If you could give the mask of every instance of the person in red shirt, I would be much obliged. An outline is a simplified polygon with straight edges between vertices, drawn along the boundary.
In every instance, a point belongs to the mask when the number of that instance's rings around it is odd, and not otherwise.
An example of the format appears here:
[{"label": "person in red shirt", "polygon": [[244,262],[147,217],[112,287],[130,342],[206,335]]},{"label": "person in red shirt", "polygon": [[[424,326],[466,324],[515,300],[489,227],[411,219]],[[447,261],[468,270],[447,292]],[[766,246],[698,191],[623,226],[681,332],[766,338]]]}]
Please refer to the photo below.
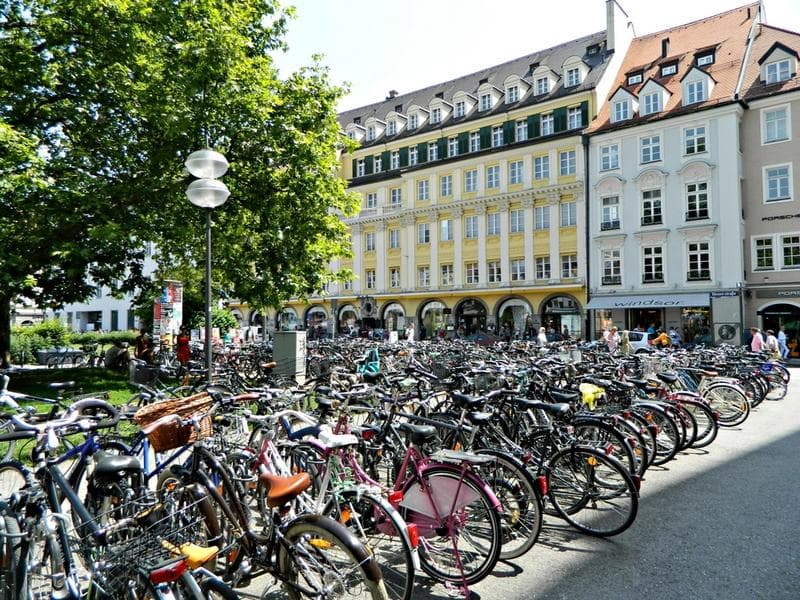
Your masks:
[{"label": "person in red shirt", "polygon": [[185,366],[188,362],[191,354],[190,347],[190,338],[188,330],[185,326],[182,326],[176,340],[176,356],[181,365]]}]

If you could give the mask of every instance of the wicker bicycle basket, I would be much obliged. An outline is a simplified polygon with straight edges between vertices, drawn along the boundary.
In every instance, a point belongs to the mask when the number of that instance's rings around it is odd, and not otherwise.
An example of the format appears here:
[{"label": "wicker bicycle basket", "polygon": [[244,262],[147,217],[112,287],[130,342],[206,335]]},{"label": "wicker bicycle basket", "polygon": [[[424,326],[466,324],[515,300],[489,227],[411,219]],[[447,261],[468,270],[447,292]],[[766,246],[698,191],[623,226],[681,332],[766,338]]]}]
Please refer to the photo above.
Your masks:
[{"label": "wicker bicycle basket", "polygon": [[[164,400],[150,404],[138,410],[134,416],[135,422],[142,428],[167,415],[177,415],[186,419],[198,414],[207,413],[213,402],[211,397],[206,391],[191,396]],[[147,436],[154,451],[163,452],[174,449],[212,435],[212,424],[211,417],[206,414],[199,420],[199,427],[194,424],[182,425],[176,422],[172,422],[161,425]]]}]

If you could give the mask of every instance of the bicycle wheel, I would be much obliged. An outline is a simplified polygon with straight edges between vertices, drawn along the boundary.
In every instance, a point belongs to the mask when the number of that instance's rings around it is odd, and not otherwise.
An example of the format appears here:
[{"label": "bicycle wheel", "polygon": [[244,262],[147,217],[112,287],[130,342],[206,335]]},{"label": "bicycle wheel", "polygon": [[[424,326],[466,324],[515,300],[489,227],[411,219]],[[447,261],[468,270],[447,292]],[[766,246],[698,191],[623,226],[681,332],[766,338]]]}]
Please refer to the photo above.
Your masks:
[{"label": "bicycle wheel", "polygon": [[[0,461],[7,461],[13,459],[17,440],[5,440],[0,442]],[[5,417],[5,418],[0,419],[0,436],[14,431],[14,424],[9,418]]]},{"label": "bicycle wheel", "polygon": [[21,490],[26,484],[26,479],[27,469],[18,461],[11,460],[0,462],[0,499],[8,499],[13,493]]},{"label": "bicycle wheel", "polygon": [[693,448],[702,448],[708,446],[716,439],[719,429],[716,419],[712,410],[700,400],[695,401],[689,400],[682,400],[683,407],[692,415],[697,425],[697,434],[695,440],[692,445]]},{"label": "bicycle wheel", "polygon": [[60,543],[47,535],[45,521],[41,518],[33,523],[25,543],[21,547],[23,554],[20,559],[26,564],[28,594],[24,598],[50,598],[52,593],[52,586],[54,574],[63,573],[64,567],[63,553]]},{"label": "bicycle wheel", "polygon": [[736,387],[723,383],[712,384],[703,392],[703,396],[709,404],[711,408],[720,414],[718,424],[722,427],[732,427],[737,426],[744,422],[749,416],[750,412],[750,405],[744,393]]},{"label": "bicycle wheel", "polygon": [[414,563],[414,551],[406,533],[407,524],[387,500],[379,496],[354,489],[344,491],[339,498],[335,497],[331,499],[323,510],[323,514],[331,517],[348,527],[369,549],[381,570],[388,598],[399,600],[409,600],[412,596],[415,572]]},{"label": "bicycle wheel", "polygon": [[549,497],[558,515],[578,530],[592,536],[605,537],[616,535],[623,532],[634,522],[638,509],[638,489],[635,481],[619,461],[591,447],[576,446],[571,448],[565,448],[555,453],[548,462],[547,476]]},{"label": "bicycle wheel", "polygon": [[659,407],[648,405],[635,405],[635,411],[644,416],[646,420],[656,426],[656,445],[655,456],[651,463],[655,465],[662,465],[668,462],[674,458],[678,451],[680,446],[680,435],[677,424]]},{"label": "bicycle wheel", "polygon": [[216,578],[204,578],[200,585],[200,588],[202,593],[202,597],[209,600],[239,600],[240,596],[223,581]]},{"label": "bicycle wheel", "polygon": [[[27,587],[26,566],[21,563],[21,551],[20,528],[16,518],[5,514],[0,520],[0,600],[19,600],[28,598]],[[3,506],[4,514],[9,510],[7,506]]]},{"label": "bicycle wheel", "polygon": [[387,595],[380,570],[366,548],[342,525],[327,517],[307,515],[291,522],[279,533],[278,566],[285,591],[290,599],[297,600],[303,597],[346,598],[358,598],[378,600],[387,600]]},{"label": "bicycle wheel", "polygon": [[[404,488],[404,498],[401,504],[401,514],[407,522],[416,524],[420,537],[419,552],[421,569],[437,580],[471,585],[480,581],[491,573],[499,558],[502,545],[502,533],[499,515],[486,491],[470,479],[462,479],[461,472],[441,467],[433,467],[423,472],[424,483],[412,477]],[[431,496],[424,490],[431,490]]]},{"label": "bicycle wheel", "polygon": [[637,473],[637,463],[630,445],[624,434],[611,424],[592,418],[583,418],[577,417],[570,422],[574,428],[574,435],[580,442],[597,448],[606,452],[610,449],[617,458],[626,465],[631,473]]}]

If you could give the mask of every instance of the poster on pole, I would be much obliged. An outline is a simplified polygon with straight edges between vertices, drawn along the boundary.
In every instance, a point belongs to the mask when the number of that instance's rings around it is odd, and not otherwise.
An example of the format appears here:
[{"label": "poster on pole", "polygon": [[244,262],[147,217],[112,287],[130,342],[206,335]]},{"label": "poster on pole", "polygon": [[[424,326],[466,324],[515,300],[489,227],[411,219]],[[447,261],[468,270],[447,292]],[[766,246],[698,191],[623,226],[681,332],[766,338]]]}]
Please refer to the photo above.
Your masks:
[{"label": "poster on pole", "polygon": [[167,281],[162,287],[161,294],[154,300],[153,325],[153,337],[158,339],[168,335],[171,340],[171,336],[178,333],[183,320],[182,301],[182,297],[183,287],[181,282],[175,281]]}]

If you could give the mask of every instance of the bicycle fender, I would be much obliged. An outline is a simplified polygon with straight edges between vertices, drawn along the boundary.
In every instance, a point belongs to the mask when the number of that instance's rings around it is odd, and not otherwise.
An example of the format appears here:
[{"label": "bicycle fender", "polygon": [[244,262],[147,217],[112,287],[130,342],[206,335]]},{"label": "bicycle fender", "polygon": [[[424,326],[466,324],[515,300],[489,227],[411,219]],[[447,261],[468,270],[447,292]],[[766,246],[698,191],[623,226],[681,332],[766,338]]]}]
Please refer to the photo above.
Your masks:
[{"label": "bicycle fender", "polygon": [[[474,472],[470,470],[464,474],[464,479],[469,480],[479,488],[485,492],[491,503],[493,509],[502,512],[503,510],[502,505],[490,485],[487,483]],[[423,475],[428,469],[444,470],[452,472],[460,477],[462,472],[461,467],[444,463],[429,463],[421,469]]]}]

